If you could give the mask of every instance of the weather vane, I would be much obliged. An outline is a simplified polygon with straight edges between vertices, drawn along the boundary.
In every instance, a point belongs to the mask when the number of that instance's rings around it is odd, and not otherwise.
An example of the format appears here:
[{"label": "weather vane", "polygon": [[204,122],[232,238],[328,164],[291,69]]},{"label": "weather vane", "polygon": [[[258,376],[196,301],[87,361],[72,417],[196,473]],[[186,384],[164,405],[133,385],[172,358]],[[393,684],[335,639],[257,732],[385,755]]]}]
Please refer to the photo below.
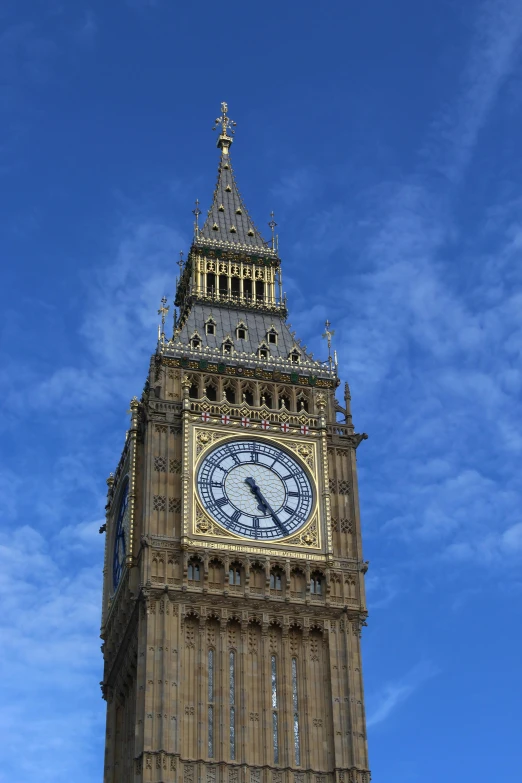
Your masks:
[{"label": "weather vane", "polygon": [[270,214],[271,218],[270,223],[269,221],[268,225],[271,229],[272,237],[272,250],[275,250],[275,235],[274,231],[277,224],[274,219],[274,212],[273,210]]},{"label": "weather vane", "polygon": [[161,326],[158,325],[158,339],[164,338],[165,324],[166,316],[168,313],[170,308],[167,304],[167,299],[165,295],[161,300],[161,305],[158,311],[158,315],[161,315]]},{"label": "weather vane", "polygon": [[326,319],[325,326],[325,331],[321,336],[327,340],[328,350],[328,360],[331,368],[332,364],[331,349],[331,342],[333,335],[334,337],[335,331],[330,329],[331,323]]},{"label": "weather vane", "polygon": [[199,216],[201,215],[201,211],[199,208],[199,201],[200,200],[196,199],[195,204],[195,208],[193,211],[195,218],[194,226],[196,239],[198,237],[199,231]]},{"label": "weather vane", "polygon": [[221,135],[228,136],[233,136],[235,132],[236,122],[230,119],[227,114],[228,110],[228,106],[226,102],[221,102],[221,116],[217,117],[215,121],[215,124],[212,129],[215,130],[221,125]]}]

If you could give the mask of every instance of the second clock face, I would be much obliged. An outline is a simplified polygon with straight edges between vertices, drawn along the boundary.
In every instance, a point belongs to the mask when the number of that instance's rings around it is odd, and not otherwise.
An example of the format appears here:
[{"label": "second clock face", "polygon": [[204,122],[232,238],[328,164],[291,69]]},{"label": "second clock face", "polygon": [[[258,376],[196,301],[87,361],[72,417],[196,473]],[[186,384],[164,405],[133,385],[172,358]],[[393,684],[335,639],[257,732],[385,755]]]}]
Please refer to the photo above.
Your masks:
[{"label": "second clock face", "polygon": [[267,442],[254,440],[239,440],[228,442],[216,448],[204,458],[199,469],[197,479],[198,492],[204,507],[217,522],[232,532],[248,538],[273,540],[283,538],[295,532],[305,524],[311,514],[313,503],[313,491],[307,473],[298,461],[279,448]]}]

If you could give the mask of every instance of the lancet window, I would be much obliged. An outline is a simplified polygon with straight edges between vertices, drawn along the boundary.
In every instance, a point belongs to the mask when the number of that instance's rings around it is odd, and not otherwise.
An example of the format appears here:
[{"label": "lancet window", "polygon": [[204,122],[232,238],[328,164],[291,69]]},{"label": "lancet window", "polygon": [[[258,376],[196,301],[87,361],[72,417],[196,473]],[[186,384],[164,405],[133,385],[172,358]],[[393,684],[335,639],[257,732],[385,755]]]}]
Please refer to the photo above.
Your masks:
[{"label": "lancet window", "polygon": [[214,670],[214,650],[210,649],[208,652],[208,758],[214,758]]},{"label": "lancet window", "polygon": [[315,573],[311,575],[310,584],[310,593],[317,595],[323,595],[323,576],[319,573]]},{"label": "lancet window", "polygon": [[246,325],[242,322],[241,322],[237,325],[236,330],[236,335],[237,339],[239,339],[243,340],[247,338],[247,329]]},{"label": "lancet window", "polygon": [[277,660],[275,655],[271,655],[271,685],[272,707],[272,725],[273,743],[274,763],[279,765],[279,752],[278,713],[277,671]]},{"label": "lancet window", "polygon": [[205,386],[205,395],[209,401],[217,401],[217,394],[218,392],[216,383],[212,380],[208,380]]},{"label": "lancet window", "polygon": [[283,577],[281,569],[273,569],[270,574],[270,590],[277,592],[282,592],[282,587]]},{"label": "lancet window", "polygon": [[235,727],[236,729],[235,712],[236,676],[236,656],[235,651],[229,651],[229,727],[230,749],[230,760],[235,760],[236,756]]},{"label": "lancet window", "polygon": [[297,658],[293,657],[292,660],[292,695],[293,717],[293,729],[294,751],[295,765],[301,765],[300,746],[299,715],[298,683]]},{"label": "lancet window", "polygon": [[199,560],[193,557],[188,564],[187,576],[189,581],[195,582],[199,582],[201,578],[201,564]]}]

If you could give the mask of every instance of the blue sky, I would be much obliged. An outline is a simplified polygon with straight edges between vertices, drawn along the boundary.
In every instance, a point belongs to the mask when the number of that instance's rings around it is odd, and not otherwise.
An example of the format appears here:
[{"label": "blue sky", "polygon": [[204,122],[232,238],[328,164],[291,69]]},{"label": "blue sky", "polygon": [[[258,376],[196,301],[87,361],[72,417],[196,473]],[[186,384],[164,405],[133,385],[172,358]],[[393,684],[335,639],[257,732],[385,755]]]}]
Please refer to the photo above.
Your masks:
[{"label": "blue sky", "polygon": [[102,778],[104,711],[98,684],[102,676],[99,627],[105,477],[116,465],[128,420],[128,401],[141,392],[156,333],[159,299],[173,295],[177,255],[190,247],[193,201],[209,206],[218,166],[212,123],[225,99],[238,126],[232,154],[240,188],[250,211],[267,236],[270,209],[275,209],[292,325],[319,357],[326,351],[320,336],[329,317],[343,377],[351,383],[355,426],[370,435],[358,455],[370,618],[363,640],[371,767],[375,783],[485,782],[520,779],[520,661],[522,530],[520,467],[522,453],[521,366],[522,324],[522,6],[518,0],[375,0],[371,2],[177,3],[160,0],[64,1],[4,0],[0,13],[0,257],[2,261],[0,340],[0,451],[1,727],[0,780],[9,783],[94,783]]}]

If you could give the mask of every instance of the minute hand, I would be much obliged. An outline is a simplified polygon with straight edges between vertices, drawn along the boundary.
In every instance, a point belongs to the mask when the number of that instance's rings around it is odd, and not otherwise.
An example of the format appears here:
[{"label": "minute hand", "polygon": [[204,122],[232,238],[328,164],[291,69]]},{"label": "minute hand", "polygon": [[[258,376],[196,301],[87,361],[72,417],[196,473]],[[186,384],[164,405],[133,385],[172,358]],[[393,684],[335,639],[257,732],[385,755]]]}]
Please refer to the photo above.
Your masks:
[{"label": "minute hand", "polygon": [[257,485],[254,479],[249,477],[244,481],[249,485],[251,492],[258,498],[260,510],[264,510],[268,512],[271,517],[285,535],[289,535],[289,532],[285,525],[280,521],[268,502],[264,497],[260,489]]}]

